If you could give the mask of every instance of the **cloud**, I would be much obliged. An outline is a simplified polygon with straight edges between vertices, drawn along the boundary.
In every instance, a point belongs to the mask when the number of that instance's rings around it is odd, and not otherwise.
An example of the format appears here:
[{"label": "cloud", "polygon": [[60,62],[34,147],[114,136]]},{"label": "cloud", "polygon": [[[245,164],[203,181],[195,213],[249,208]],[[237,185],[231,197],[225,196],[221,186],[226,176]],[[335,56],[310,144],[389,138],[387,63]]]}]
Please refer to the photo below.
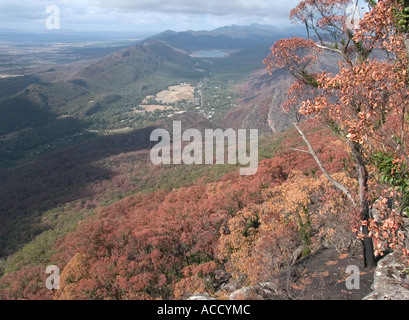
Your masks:
[{"label": "cloud", "polygon": [[289,11],[300,1],[296,0],[166,0],[24,0],[16,1],[0,0],[0,28],[14,27],[39,28],[44,28],[44,22],[47,17],[44,9],[49,5],[56,5],[60,8],[61,16],[61,27],[79,30],[132,30],[139,29],[157,31],[168,29],[179,31],[189,29],[210,29],[232,24],[245,25],[256,23],[270,24],[279,26],[288,23]]},{"label": "cloud", "polygon": [[31,21],[37,19],[42,15],[44,15],[45,9],[46,6],[38,6],[38,2],[37,4],[36,1],[29,1],[25,0],[17,1],[12,1],[0,0],[0,18],[8,20]]},{"label": "cloud", "polygon": [[191,14],[209,14],[219,16],[235,14],[263,16],[271,16],[284,14],[289,12],[291,8],[295,7],[299,1],[297,0],[245,0],[203,0],[199,1],[195,0],[153,0],[149,1],[143,0],[119,0],[115,1],[103,0],[87,0],[89,4],[96,7],[113,8],[136,11],[137,10],[153,12],[175,12]]}]

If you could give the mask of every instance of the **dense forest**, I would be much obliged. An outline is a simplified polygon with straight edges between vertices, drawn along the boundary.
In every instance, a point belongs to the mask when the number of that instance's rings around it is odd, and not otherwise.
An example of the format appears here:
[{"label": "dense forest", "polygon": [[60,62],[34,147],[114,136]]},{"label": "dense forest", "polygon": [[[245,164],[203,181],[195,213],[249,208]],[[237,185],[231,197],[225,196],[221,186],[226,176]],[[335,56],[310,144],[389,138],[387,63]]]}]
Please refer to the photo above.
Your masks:
[{"label": "dense forest", "polygon": [[[398,255],[405,270],[409,267],[407,228],[409,204],[408,102],[409,98],[409,2],[401,0],[365,1],[365,10],[361,18],[347,14],[351,0],[303,0],[291,12],[289,19],[306,27],[306,36],[277,40],[263,62],[271,74],[286,72],[292,81],[285,99],[278,107],[291,118],[291,126],[283,132],[261,137],[259,145],[260,162],[257,175],[240,177],[237,166],[155,166],[149,160],[149,135],[155,127],[171,125],[167,116],[153,126],[114,136],[82,137],[78,143],[46,154],[35,165],[22,162],[15,168],[15,160],[24,156],[16,153],[0,180],[0,209],[11,214],[1,216],[1,221],[14,229],[1,230],[8,240],[2,240],[2,255],[9,257],[0,261],[0,299],[71,299],[125,300],[186,299],[198,292],[207,293],[219,299],[227,299],[230,293],[225,283],[235,284],[236,288],[267,282],[279,283],[287,298],[310,299],[305,288],[316,278],[326,276],[315,274],[309,278],[305,271],[293,276],[292,267],[298,260],[309,258],[324,247],[340,259],[357,254],[366,270],[373,270],[381,258],[392,252]],[[45,271],[52,264],[61,269],[60,289],[48,290],[44,284],[48,276]],[[62,117],[55,125],[61,128],[61,138],[87,125],[83,122]],[[213,125],[210,119],[188,113],[179,116],[188,126],[203,129]],[[144,53],[145,66],[160,74],[161,57],[147,53],[153,42],[145,48],[131,49]],[[33,142],[28,135],[21,141],[36,146],[54,129],[50,127],[39,130]],[[322,69],[320,60],[327,53],[337,60],[337,72]],[[82,71],[97,74],[101,82],[110,81],[98,65]],[[2,189],[15,189],[16,199],[2,199]],[[233,106],[229,101],[218,116],[221,120]],[[28,147],[22,142],[12,147],[22,153]],[[213,84],[208,100],[220,94]],[[39,110],[47,115],[51,112],[39,101]],[[127,81],[121,75],[113,74],[114,82]],[[189,69],[189,76],[196,81],[197,74]],[[345,282],[345,272],[336,279]],[[227,278],[220,282],[220,273]],[[28,203],[32,211],[24,210]],[[183,57],[187,64],[191,58]],[[126,74],[130,77],[143,75]]]}]

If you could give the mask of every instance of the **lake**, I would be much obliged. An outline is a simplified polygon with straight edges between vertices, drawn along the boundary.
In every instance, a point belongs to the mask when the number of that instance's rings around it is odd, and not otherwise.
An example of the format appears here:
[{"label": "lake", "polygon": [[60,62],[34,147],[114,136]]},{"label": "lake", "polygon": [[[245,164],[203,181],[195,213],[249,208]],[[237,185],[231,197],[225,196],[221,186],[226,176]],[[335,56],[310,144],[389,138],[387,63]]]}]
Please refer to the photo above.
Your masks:
[{"label": "lake", "polygon": [[220,50],[208,50],[204,51],[198,51],[192,52],[191,56],[195,58],[223,58],[227,56],[228,54],[227,52]]}]

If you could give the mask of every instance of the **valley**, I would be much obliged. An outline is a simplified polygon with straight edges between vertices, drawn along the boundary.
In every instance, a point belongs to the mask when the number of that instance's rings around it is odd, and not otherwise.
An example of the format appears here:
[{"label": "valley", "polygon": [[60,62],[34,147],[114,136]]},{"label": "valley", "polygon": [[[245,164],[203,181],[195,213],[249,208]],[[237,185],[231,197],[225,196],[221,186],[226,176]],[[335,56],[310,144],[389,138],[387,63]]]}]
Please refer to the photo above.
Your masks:
[{"label": "valley", "polygon": [[[237,107],[236,100],[242,95],[237,86],[244,83],[251,72],[263,68],[262,60],[268,52],[270,37],[265,38],[265,46],[254,49],[244,48],[225,58],[194,58],[185,51],[191,48],[191,44],[177,48],[167,42],[165,38],[159,40],[154,37],[135,45],[118,50],[109,42],[101,47],[92,49],[94,53],[93,60],[87,60],[91,55],[77,57],[78,61],[65,64],[51,65],[57,62],[52,59],[46,59],[50,64],[45,68],[32,68],[24,76],[0,79],[0,135],[7,138],[0,139],[0,167],[7,168],[32,159],[33,155],[42,154],[81,142],[99,134],[104,135],[143,128],[157,121],[190,111],[213,121],[215,126],[224,127],[223,122],[226,114]],[[72,50],[82,46],[88,48],[88,44],[74,43]],[[98,59],[96,56],[105,54],[107,49],[115,51]],[[66,57],[65,49],[60,49],[59,56]],[[57,50],[54,43],[50,52]],[[17,136],[9,134],[12,132],[20,132]],[[200,44],[206,48],[206,41]]]},{"label": "valley", "polygon": [[[225,128],[224,120],[227,114],[238,107],[238,100],[244,98],[240,89],[254,71],[263,68],[262,60],[268,52],[271,37],[266,37],[263,49],[251,50],[252,44],[232,49],[229,57],[193,57],[191,44],[176,48],[160,36],[158,40],[154,37],[131,46],[119,47],[126,44],[122,41],[66,43],[62,45],[52,42],[39,51],[31,50],[29,46],[15,50],[3,51],[3,56],[22,67],[16,77],[7,76],[0,79],[0,131],[0,177],[3,201],[0,210],[2,240],[0,254],[2,258],[17,252],[32,240],[46,232],[54,232],[53,227],[42,226],[41,219],[51,211],[62,212],[69,206],[78,207],[78,203],[95,203],[90,207],[101,206],[100,200],[92,200],[88,191],[102,183],[104,191],[99,192],[98,198],[111,202],[128,194],[189,184],[199,177],[207,175],[214,169],[200,166],[196,168],[163,168],[155,175],[146,160],[136,160],[138,168],[132,169],[121,164],[120,175],[127,173],[121,178],[126,187],[121,191],[109,183],[113,169],[100,164],[105,159],[122,155],[139,158],[145,156],[150,144],[147,134],[156,127],[167,127],[172,119],[183,119],[188,125],[198,128]],[[236,167],[226,165],[219,168],[213,174],[214,179]],[[37,59],[45,67],[34,66],[23,59],[28,56]],[[150,183],[136,172],[151,172]],[[0,65],[8,74],[15,69],[13,65]],[[205,52],[206,42],[202,42],[195,52]],[[240,68],[236,68],[238,59],[242,62]]]},{"label": "valley", "polygon": [[[112,293],[109,288],[117,284],[98,284],[107,292],[91,294],[96,298],[131,298],[135,299],[186,298],[190,284],[184,284],[183,272],[196,283],[197,279],[187,271],[197,266],[208,268],[210,273],[221,267],[219,252],[230,239],[228,234],[219,233],[254,205],[268,205],[267,190],[292,179],[296,167],[306,178],[315,176],[313,160],[306,155],[288,151],[288,145],[301,148],[303,143],[295,130],[288,130],[293,120],[279,109],[291,82],[288,73],[278,70],[268,73],[263,62],[269,51],[271,41],[294,33],[256,25],[248,28],[242,27],[221,28],[208,34],[203,32],[166,32],[126,46],[79,43],[52,46],[44,51],[44,56],[31,52],[42,63],[36,64],[17,54],[22,60],[14,59],[12,53],[7,57],[22,67],[17,73],[14,65],[5,66],[7,76],[0,79],[0,295],[9,298],[79,298],[67,287],[54,296],[39,285],[44,265],[62,265],[68,273],[73,264],[87,265],[91,262],[81,257],[90,250],[97,255],[90,270],[123,267],[114,257],[130,260],[126,272],[130,281],[140,281],[134,258],[146,269],[151,280],[144,290],[136,283],[127,291]],[[260,134],[259,149],[260,171],[246,180],[238,175],[239,165],[153,165],[149,155],[154,143],[150,141],[151,132],[159,128],[172,132],[173,121],[181,121],[183,128],[195,128],[203,134],[205,129],[258,129]],[[337,158],[327,162],[335,173],[349,161],[331,133],[319,130],[311,124],[304,127],[321,147],[320,152],[325,155],[334,148],[338,150]],[[321,57],[320,63],[330,71],[332,61],[330,55]],[[108,255],[116,267],[98,261]],[[25,288],[25,276],[33,282],[28,294]],[[162,287],[157,277],[167,276],[168,285]],[[245,222],[246,231],[257,219]],[[111,255],[109,247],[120,251]],[[91,245],[86,239],[97,239]],[[86,51],[78,51],[83,44]]]},{"label": "valley", "polygon": [[61,1],[45,8],[43,1],[23,1],[0,5],[0,239],[0,300],[151,300],[161,304],[168,300],[396,300],[409,298],[409,141],[408,130],[409,72],[409,6],[407,1],[299,1],[298,5],[289,2],[207,1],[201,6],[186,0],[170,2],[150,1]]}]

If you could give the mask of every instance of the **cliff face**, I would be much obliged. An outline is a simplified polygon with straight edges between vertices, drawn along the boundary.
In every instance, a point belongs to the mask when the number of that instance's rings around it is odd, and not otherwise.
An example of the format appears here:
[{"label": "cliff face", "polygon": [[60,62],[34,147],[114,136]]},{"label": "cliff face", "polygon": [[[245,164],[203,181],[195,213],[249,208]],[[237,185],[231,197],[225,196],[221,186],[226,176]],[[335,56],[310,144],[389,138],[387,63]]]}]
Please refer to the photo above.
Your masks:
[{"label": "cliff face", "polygon": [[375,290],[362,300],[409,300],[409,279],[408,270],[405,271],[404,265],[400,262],[397,254],[390,254],[380,261],[374,273],[374,282],[372,288]]},{"label": "cliff face", "polygon": [[[366,296],[363,300],[409,300],[409,269],[401,261],[399,252],[395,252],[386,256],[381,260],[379,262],[374,273],[374,281],[372,286],[373,292]],[[409,219],[406,219],[405,224],[406,230],[406,237],[409,237]]]},{"label": "cliff face", "polygon": [[[261,135],[282,132],[289,128],[295,120],[294,114],[288,114],[284,112],[281,107],[282,103],[287,100],[287,92],[295,79],[289,72],[282,70],[274,70],[271,75],[267,70],[263,69],[253,73],[246,83],[239,87],[238,90],[242,96],[247,97],[238,101],[238,108],[228,113],[225,118],[223,124],[226,127],[251,129],[258,128]],[[313,71],[320,74],[324,69],[329,73],[337,73],[337,56],[331,53],[324,53],[319,57],[318,62]]]},{"label": "cliff face", "polygon": [[280,105],[287,99],[287,92],[293,80],[289,74],[280,70],[275,71],[271,76],[266,70],[261,70],[254,73],[246,83],[239,88],[240,93],[247,98],[238,101],[238,108],[228,113],[223,121],[223,125],[227,127],[251,129],[258,128],[261,134],[279,133],[287,129],[291,124],[291,116],[283,112]]}]

